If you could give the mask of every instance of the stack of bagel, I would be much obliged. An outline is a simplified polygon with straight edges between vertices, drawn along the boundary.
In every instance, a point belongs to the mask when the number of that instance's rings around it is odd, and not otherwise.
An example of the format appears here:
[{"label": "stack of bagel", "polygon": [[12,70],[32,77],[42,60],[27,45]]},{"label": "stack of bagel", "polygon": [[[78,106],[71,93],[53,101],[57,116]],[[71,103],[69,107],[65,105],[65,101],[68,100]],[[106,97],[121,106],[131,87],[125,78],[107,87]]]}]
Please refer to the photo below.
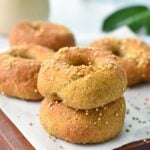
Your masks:
[{"label": "stack of bagel", "polygon": [[98,49],[93,48],[73,47],[66,47],[61,49],[54,55],[52,59],[44,61],[38,75],[38,88],[40,92],[45,98],[42,103],[40,111],[40,119],[42,124],[49,134],[53,135],[57,137],[73,143],[92,143],[103,142],[112,138],[118,135],[122,128],[124,122],[125,114],[125,101],[123,97],[123,92],[125,91],[127,82],[126,79],[126,75],[117,58],[113,55],[108,52],[103,52]]},{"label": "stack of bagel", "polygon": [[9,39],[11,47],[7,52],[0,54],[0,92],[5,95],[22,99],[36,101],[44,99],[42,102],[40,112],[40,121],[49,134],[73,143],[94,143],[103,142],[115,137],[119,134],[123,126],[126,111],[125,102],[123,95],[127,85],[131,86],[144,81],[150,81],[150,47],[138,39],[123,39],[105,38],[94,41],[86,47],[75,47],[75,38],[69,29],[61,25],[44,22],[32,22],[24,21],[17,24],[12,30],[9,36]]}]

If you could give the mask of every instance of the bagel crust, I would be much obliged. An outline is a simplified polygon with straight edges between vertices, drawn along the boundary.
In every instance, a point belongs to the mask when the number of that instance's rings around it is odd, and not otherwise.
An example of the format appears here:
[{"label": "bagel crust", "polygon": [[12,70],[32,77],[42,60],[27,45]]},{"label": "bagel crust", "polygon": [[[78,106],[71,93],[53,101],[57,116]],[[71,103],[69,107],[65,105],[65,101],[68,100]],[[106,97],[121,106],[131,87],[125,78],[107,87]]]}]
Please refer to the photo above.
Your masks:
[{"label": "bagel crust", "polygon": [[105,38],[103,39],[99,39],[95,41],[90,44],[91,47],[99,48],[102,51],[107,50],[105,51],[110,51],[117,56],[126,72],[127,76],[128,84],[128,86],[131,86],[137,84],[141,82],[145,82],[150,81],[150,47],[140,40],[138,39],[121,39],[109,38]]},{"label": "bagel crust", "polygon": [[98,143],[106,141],[113,138],[119,134],[123,126],[125,115],[125,103],[124,98],[120,98],[116,100],[115,101],[108,104],[103,107],[99,107],[94,109],[86,110],[76,110],[72,108],[66,106],[61,102],[45,99],[42,103],[40,111],[40,120],[43,126],[47,131],[49,134],[61,139],[68,141],[72,143]]},{"label": "bagel crust", "polygon": [[61,25],[56,24],[52,23],[44,22],[33,22],[21,21],[23,22],[19,22],[11,31],[9,36],[9,40],[12,46],[14,45],[27,44],[36,44],[44,46],[55,50],[55,51],[62,47],[69,46],[74,46],[75,44],[75,40],[73,35],[69,29]]},{"label": "bagel crust", "polygon": [[[26,45],[22,46],[17,46],[10,49],[11,51],[1,54],[0,55],[0,65],[1,63],[0,70],[0,92],[5,95],[22,99],[31,100],[35,101],[36,100],[40,100],[43,98],[37,89],[37,78],[38,74],[41,64],[42,59],[45,59],[52,56],[53,52],[50,52],[50,50],[46,48],[40,46],[32,45]],[[40,54],[41,50],[44,54]]]},{"label": "bagel crust", "polygon": [[28,44],[21,44],[23,45],[12,46],[9,51],[9,54],[16,57],[20,57],[32,60],[35,60],[41,63],[42,62],[46,59],[49,58],[54,57],[52,56],[56,53],[53,50],[39,45],[32,44],[26,45]]},{"label": "bagel crust", "polygon": [[38,88],[41,94],[45,97],[50,99],[55,98],[62,100],[63,103],[68,106],[79,109],[90,109],[102,106],[118,98],[122,95],[126,88],[126,76],[124,71],[121,67],[118,61],[115,56],[114,56],[108,52],[102,52],[96,49],[89,48],[73,47],[69,47],[71,48],[66,47],[59,50],[51,60],[47,60],[43,63],[38,76]]}]

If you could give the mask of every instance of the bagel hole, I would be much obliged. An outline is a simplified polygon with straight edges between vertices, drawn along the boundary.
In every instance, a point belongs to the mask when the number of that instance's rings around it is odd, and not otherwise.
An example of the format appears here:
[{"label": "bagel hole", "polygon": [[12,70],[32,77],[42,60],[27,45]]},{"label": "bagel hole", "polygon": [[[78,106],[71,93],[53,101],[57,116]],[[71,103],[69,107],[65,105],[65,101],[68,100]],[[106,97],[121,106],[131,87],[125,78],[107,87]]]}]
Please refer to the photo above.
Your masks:
[{"label": "bagel hole", "polygon": [[91,65],[91,61],[87,60],[90,59],[82,56],[77,56],[79,57],[75,56],[71,56],[73,57],[69,57],[67,60],[67,63],[70,65],[76,66],[80,66],[84,65],[85,66],[89,66],[90,63]]},{"label": "bagel hole", "polygon": [[13,55],[11,56],[18,57],[26,59],[36,59],[34,58],[29,56],[23,55],[19,55],[15,54],[17,55]]},{"label": "bagel hole", "polygon": [[35,59],[35,58],[31,56],[24,53],[24,54],[17,52],[15,50],[8,53],[14,57],[18,57],[26,59]]},{"label": "bagel hole", "polygon": [[77,60],[79,61],[70,61],[69,64],[75,66],[82,66],[80,65],[88,66],[90,64],[82,60]]},{"label": "bagel hole", "polygon": [[40,30],[40,26],[36,25],[33,25],[33,28],[35,31]]},{"label": "bagel hole", "polygon": [[119,49],[114,49],[113,51],[112,49],[112,54],[114,54],[116,56],[122,57],[123,55]]},{"label": "bagel hole", "polygon": [[35,29],[35,31],[40,29],[40,25],[37,23],[29,23],[29,25],[34,31]]}]

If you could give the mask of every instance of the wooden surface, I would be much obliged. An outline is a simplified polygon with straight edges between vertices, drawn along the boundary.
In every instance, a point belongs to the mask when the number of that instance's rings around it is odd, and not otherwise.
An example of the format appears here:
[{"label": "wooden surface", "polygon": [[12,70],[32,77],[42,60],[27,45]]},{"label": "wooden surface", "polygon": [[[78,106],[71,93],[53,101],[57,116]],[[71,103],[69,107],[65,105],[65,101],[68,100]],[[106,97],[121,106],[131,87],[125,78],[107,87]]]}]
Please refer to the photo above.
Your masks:
[{"label": "wooden surface", "polygon": [[[2,111],[0,108],[0,150],[36,150],[33,147],[22,134],[16,127],[8,118]],[[143,140],[127,144],[115,149],[116,150],[150,150],[150,139],[148,139],[143,141]]]},{"label": "wooden surface", "polygon": [[0,108],[0,150],[34,150],[33,146],[32,146],[22,134],[16,127],[8,118],[2,111]]},{"label": "wooden surface", "polygon": [[116,150],[150,150],[150,139],[146,139],[138,141],[137,141],[126,144],[118,148],[113,149]]}]

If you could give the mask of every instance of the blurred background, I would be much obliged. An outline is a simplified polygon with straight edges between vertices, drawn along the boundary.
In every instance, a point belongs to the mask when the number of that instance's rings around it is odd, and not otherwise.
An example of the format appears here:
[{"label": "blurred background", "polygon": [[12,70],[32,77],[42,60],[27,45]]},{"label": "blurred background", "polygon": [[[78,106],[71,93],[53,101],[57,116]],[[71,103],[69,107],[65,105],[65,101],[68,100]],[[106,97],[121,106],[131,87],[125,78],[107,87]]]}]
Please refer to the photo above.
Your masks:
[{"label": "blurred background", "polygon": [[104,19],[115,11],[122,8],[127,6],[142,5],[148,6],[150,5],[150,1],[146,0],[0,0],[0,32],[5,34],[9,32],[10,27],[11,27],[19,20],[25,19],[34,20],[47,20],[58,23],[63,24],[69,27],[75,34],[76,35],[85,35],[83,36],[90,35],[94,35],[98,33],[102,33],[102,27]]},{"label": "blurred background", "polygon": [[97,32],[102,32],[102,24],[104,19],[113,12],[121,8],[128,6],[132,6],[141,4],[144,5],[150,5],[150,1],[146,0],[51,0],[50,6],[50,13],[49,20],[56,22],[58,22],[64,24],[68,26],[77,34],[97,34]]}]

